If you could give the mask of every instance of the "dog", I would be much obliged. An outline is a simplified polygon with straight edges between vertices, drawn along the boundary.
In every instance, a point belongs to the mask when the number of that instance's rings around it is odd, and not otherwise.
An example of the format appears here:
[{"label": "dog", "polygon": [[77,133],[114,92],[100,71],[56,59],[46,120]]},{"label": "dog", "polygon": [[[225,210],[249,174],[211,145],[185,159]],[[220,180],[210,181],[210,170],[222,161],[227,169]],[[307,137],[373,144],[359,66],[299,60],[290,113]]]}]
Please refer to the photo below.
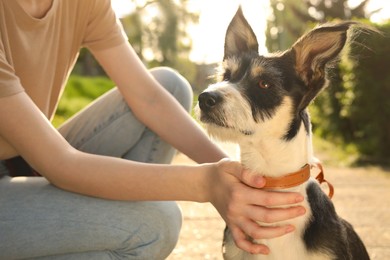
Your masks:
[{"label": "dog", "polygon": [[[254,33],[239,7],[226,32],[223,61],[221,67],[220,80],[201,93],[198,98],[198,107],[200,120],[212,137],[224,141],[239,143],[241,162],[248,168],[265,176],[271,184],[270,189],[282,192],[293,191],[303,193],[306,199],[300,204],[306,208],[306,215],[277,224],[289,223],[295,226],[296,231],[278,238],[254,240],[257,243],[267,245],[270,249],[270,255],[253,255],[237,248],[228,227],[225,231],[223,242],[224,259],[270,259],[283,260],[294,259],[298,260],[311,259],[345,259],[364,260],[370,258],[362,241],[349,223],[338,216],[331,201],[314,178],[309,177],[311,167],[319,163],[313,155],[310,118],[307,110],[308,106],[313,100],[328,84],[327,74],[329,67],[333,64],[348,41],[350,28],[357,24],[353,22],[343,22],[335,24],[325,24],[315,28],[296,41],[290,49],[284,52],[263,56],[258,54],[258,43]],[[258,222],[264,226],[270,224]]]}]

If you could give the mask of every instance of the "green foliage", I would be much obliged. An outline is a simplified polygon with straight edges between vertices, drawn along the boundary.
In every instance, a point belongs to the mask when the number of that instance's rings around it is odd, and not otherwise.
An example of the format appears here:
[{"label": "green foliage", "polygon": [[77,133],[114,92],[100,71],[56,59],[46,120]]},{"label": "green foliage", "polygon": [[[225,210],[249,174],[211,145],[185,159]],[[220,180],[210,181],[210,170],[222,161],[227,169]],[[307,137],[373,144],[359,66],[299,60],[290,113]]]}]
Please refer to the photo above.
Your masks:
[{"label": "green foliage", "polygon": [[360,155],[360,162],[381,163],[390,164],[390,75],[387,71],[390,67],[390,23],[376,26],[384,35],[375,33],[371,34],[363,33],[357,34],[356,39],[350,44],[348,54],[342,58],[337,75],[341,75],[340,79],[333,82],[317,99],[311,109],[315,132],[328,139],[332,139],[343,145],[354,144]]},{"label": "green foliage", "polygon": [[[140,0],[127,0],[133,2],[135,6],[135,11],[120,19],[130,43],[141,60],[145,63],[147,67],[166,66],[172,67],[180,71],[183,70],[187,72],[193,70],[194,64],[190,64],[188,59],[192,46],[192,42],[187,30],[188,25],[198,21],[199,15],[188,10],[189,1],[153,0],[148,1]],[[87,49],[82,49],[79,56],[75,67],[73,73],[86,76],[106,76],[105,72]],[[188,67],[183,69],[183,64]]]},{"label": "green foliage", "polygon": [[278,51],[282,51],[288,48],[308,29],[319,23],[323,23],[337,19],[342,20],[361,19],[368,18],[378,10],[371,12],[372,13],[366,12],[366,7],[370,0],[361,0],[359,5],[353,8],[349,7],[348,0],[318,0],[314,1],[310,0],[297,1],[293,0],[270,0],[270,4],[272,13],[268,20],[267,27],[267,34],[266,45],[269,51],[273,52]]},{"label": "green foliage", "polygon": [[[386,35],[375,34],[371,35],[365,43],[366,36],[362,34],[356,39],[356,43],[351,45],[351,57],[361,57],[358,59],[346,59],[344,63],[345,75],[344,85],[345,89],[344,101],[346,105],[350,104],[345,111],[343,116],[348,120],[350,127],[350,133],[343,135],[346,141],[356,140],[356,144],[360,152],[370,161],[386,161],[390,163],[390,78],[389,70],[390,62],[390,23],[376,27]],[[359,41],[368,46],[366,47],[359,45]]]},{"label": "green foliage", "polygon": [[55,116],[53,120],[53,125],[57,127],[67,119],[80,110],[86,106],[98,97],[109,90],[109,89],[113,88],[114,84],[112,81],[105,77],[84,77],[80,76],[72,75],[69,79],[59,103]]},{"label": "green foliage", "polygon": [[[355,41],[350,45],[350,56],[343,57],[340,66],[332,69],[331,74],[331,84],[314,102],[310,107],[314,134],[323,137],[344,149],[345,153],[358,153],[359,161],[390,164],[390,102],[388,98],[390,93],[390,77],[388,71],[390,67],[390,24],[375,26],[385,33],[385,37],[379,34],[369,35],[365,33],[357,34]],[[371,12],[365,11],[369,0],[361,0],[359,5],[353,8],[349,6],[347,0],[336,0],[332,1],[322,0],[315,1],[271,0],[271,5],[273,13],[268,22],[267,46],[270,51],[283,50],[287,48],[308,29],[319,23],[335,20],[366,19],[378,10]]]},{"label": "green foliage", "polygon": [[187,0],[180,1],[162,0],[154,0],[150,1],[132,0],[136,7],[136,11],[121,19],[124,28],[130,42],[140,58],[145,61],[150,62],[159,66],[166,66],[173,67],[178,58],[187,58],[191,49],[192,42],[187,33],[187,25],[198,20],[198,15],[189,11],[187,6],[190,2]]},{"label": "green foliage", "polygon": [[357,150],[355,145],[351,144],[347,145],[338,143],[331,139],[323,138],[317,135],[313,135],[313,143],[315,154],[325,165],[340,166],[349,166],[353,164],[359,157],[359,153]]},{"label": "green foliage", "polygon": [[297,19],[297,16],[294,10],[299,10],[299,13],[303,13],[307,11],[305,4],[301,1],[289,0],[270,0],[270,4],[272,12],[270,16],[267,21],[266,40],[266,46],[268,51],[272,52],[283,51],[291,47],[291,46],[305,31],[308,27],[307,24],[307,20],[303,21],[301,19]]}]

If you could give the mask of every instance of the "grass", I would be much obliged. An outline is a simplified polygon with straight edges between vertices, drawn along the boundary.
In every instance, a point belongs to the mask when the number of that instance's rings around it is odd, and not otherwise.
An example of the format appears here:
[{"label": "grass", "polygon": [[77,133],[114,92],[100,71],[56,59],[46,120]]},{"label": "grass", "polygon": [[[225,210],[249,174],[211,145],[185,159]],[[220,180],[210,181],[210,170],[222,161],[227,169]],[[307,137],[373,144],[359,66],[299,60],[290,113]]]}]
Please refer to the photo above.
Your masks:
[{"label": "grass", "polygon": [[60,125],[70,117],[77,112],[86,106],[94,100],[109,90],[114,87],[114,83],[109,79],[105,77],[86,77],[82,76],[72,75],[69,79],[63,94],[61,98],[54,118],[52,123],[56,128]]},{"label": "grass", "polygon": [[359,154],[356,148],[353,144],[346,145],[337,143],[332,140],[327,140],[318,136],[314,135],[313,137],[314,155],[321,161],[325,164],[333,166],[350,166],[356,163],[359,157]]}]

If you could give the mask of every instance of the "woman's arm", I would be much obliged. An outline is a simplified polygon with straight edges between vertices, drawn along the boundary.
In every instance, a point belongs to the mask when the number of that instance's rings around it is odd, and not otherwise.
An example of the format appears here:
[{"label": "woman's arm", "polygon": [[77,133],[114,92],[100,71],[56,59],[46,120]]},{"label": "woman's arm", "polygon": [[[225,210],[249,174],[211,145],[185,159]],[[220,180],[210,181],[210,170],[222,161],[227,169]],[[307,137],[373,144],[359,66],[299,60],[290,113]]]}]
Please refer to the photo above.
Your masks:
[{"label": "woman's arm", "polygon": [[66,141],[50,123],[24,92],[0,99],[0,135],[5,138],[30,165],[57,186],[67,190],[87,195],[110,199],[129,200],[189,200],[202,202],[208,200],[203,185],[208,172],[215,170],[215,165],[207,164],[194,167],[184,166],[168,166],[140,163],[114,158],[89,154],[78,151],[69,145]]},{"label": "woman's arm", "polygon": [[117,85],[120,91],[136,116],[141,121],[166,141],[198,163],[211,162],[216,162],[223,158],[229,157],[225,153],[214,144],[210,140],[204,132],[173,97],[162,87],[158,83],[145,68],[134,51],[129,44],[125,44],[106,50],[94,52],[94,55],[107,72],[110,77]]}]

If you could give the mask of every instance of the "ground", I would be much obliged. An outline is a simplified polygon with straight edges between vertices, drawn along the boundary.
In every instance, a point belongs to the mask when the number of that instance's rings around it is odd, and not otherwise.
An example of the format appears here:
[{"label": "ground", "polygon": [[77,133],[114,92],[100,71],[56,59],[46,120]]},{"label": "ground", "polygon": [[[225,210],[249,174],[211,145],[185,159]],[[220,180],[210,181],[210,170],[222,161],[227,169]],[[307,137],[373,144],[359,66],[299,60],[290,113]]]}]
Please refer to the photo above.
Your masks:
[{"label": "ground", "polygon": [[[381,169],[377,167],[362,167],[358,168],[344,167],[329,167],[325,165],[325,178],[335,186],[335,195],[332,199],[340,216],[347,220],[353,225],[365,244],[369,252],[371,259],[376,259],[381,260],[390,259],[390,171]],[[167,260],[179,260],[188,259],[192,260],[211,259],[217,260],[222,259],[221,248],[222,235],[225,224],[211,204],[207,203],[178,202],[182,209],[184,221],[178,244]],[[174,163],[179,164],[193,164],[193,162],[183,155],[179,153],[175,158]],[[232,151],[233,147],[228,144],[222,144],[226,150]]]}]

